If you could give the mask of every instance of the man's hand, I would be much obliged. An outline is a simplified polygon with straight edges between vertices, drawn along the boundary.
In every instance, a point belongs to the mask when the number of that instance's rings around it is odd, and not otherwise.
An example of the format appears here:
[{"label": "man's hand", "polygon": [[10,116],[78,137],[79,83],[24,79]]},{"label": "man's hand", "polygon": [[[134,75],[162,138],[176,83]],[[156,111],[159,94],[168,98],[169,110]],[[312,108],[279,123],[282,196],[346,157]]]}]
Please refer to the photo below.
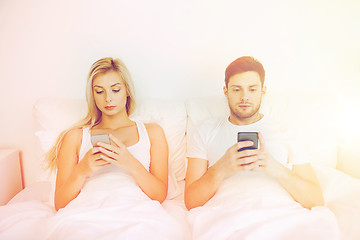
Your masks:
[{"label": "man's hand", "polygon": [[267,149],[263,137],[259,132],[259,137],[261,148],[261,153],[255,167],[251,171],[262,171],[278,180],[279,182],[290,195],[298,202],[303,206],[310,209],[314,206],[322,206],[324,203],[324,201],[321,188],[318,181],[315,173],[309,163],[297,165],[293,166],[293,170],[289,170],[279,162],[273,158]]},{"label": "man's hand", "polygon": [[254,167],[250,170],[255,171],[260,171],[265,173],[269,175],[270,176],[277,176],[283,172],[283,170],[284,166],[279,162],[272,157],[272,156],[268,151],[263,137],[261,133],[258,134],[259,137],[260,145],[260,153],[258,156],[258,161],[252,165],[254,165]]},{"label": "man's hand", "polygon": [[247,171],[252,170],[255,168],[259,168],[258,165],[261,164],[261,160],[265,158],[262,153],[260,149],[251,149],[240,151],[237,150],[239,149],[250,146],[254,145],[252,141],[243,141],[237,143],[230,147],[219,161],[214,164],[215,168],[222,174],[223,178],[226,178],[238,171]]}]

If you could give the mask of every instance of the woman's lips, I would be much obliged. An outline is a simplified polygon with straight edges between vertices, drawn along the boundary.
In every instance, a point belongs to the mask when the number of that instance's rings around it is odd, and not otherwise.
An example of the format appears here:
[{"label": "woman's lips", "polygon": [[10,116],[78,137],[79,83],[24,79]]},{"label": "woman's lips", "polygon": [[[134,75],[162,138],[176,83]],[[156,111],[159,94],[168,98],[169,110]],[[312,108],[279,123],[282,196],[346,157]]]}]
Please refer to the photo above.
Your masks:
[{"label": "woman's lips", "polygon": [[114,109],[116,107],[114,106],[106,106],[105,109],[110,110]]}]

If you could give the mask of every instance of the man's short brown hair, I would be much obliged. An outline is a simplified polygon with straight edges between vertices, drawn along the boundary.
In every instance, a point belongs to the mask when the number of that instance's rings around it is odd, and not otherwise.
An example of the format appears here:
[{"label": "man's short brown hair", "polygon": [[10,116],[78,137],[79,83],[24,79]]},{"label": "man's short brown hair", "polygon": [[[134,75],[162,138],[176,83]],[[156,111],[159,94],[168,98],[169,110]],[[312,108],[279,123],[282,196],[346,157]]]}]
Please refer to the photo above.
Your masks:
[{"label": "man's short brown hair", "polygon": [[264,85],[265,75],[265,71],[262,64],[251,56],[243,56],[230,63],[226,69],[225,74],[225,83],[227,88],[229,80],[233,75],[250,71],[254,71],[258,73],[260,77],[260,79],[262,86]]}]

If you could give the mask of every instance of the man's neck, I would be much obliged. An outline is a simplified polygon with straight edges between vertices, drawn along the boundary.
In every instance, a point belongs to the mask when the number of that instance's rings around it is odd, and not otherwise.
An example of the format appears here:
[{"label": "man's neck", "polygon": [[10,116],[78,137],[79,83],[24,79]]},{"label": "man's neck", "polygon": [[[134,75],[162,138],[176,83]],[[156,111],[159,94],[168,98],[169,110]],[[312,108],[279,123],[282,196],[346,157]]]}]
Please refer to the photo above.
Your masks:
[{"label": "man's neck", "polygon": [[262,119],[263,118],[263,114],[257,113],[250,117],[248,117],[240,118],[235,115],[231,113],[229,117],[229,122],[235,125],[239,125],[240,126],[245,125],[249,125],[258,121]]}]

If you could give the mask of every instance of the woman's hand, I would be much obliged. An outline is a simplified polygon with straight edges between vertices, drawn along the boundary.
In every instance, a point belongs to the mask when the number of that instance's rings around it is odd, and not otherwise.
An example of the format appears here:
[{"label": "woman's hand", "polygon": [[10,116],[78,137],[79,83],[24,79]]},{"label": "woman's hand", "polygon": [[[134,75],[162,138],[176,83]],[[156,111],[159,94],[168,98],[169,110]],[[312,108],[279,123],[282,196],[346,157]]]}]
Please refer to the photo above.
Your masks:
[{"label": "woman's hand", "polygon": [[93,147],[93,148],[89,150],[78,164],[79,172],[84,175],[88,175],[105,166],[109,164],[111,164],[110,163],[102,158],[102,154],[100,150],[100,147]]},{"label": "woman's hand", "polygon": [[113,135],[109,134],[110,139],[113,144],[114,142],[114,145],[107,144],[102,142],[99,143],[100,158],[104,160],[109,163],[113,164],[120,168],[127,170],[127,171],[131,172],[131,170],[135,168],[138,163],[139,163],[128,150],[126,146],[119,140],[115,137]]}]

